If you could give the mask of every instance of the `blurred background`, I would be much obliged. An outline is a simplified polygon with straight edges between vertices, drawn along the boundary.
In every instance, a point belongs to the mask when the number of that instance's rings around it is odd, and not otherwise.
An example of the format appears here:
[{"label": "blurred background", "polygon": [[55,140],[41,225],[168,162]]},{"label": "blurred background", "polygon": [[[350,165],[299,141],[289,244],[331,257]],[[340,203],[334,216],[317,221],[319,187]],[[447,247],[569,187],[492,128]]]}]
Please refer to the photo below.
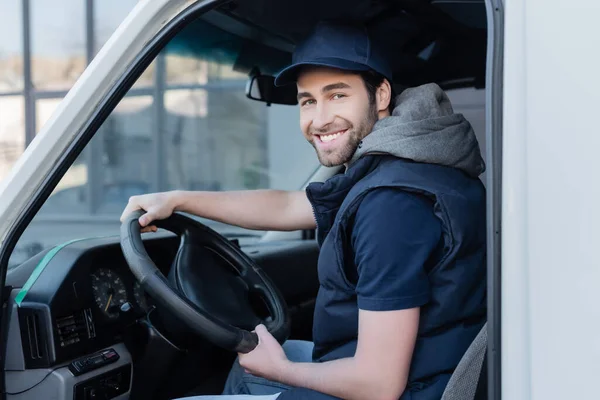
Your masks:
[{"label": "blurred background", "polygon": [[[271,106],[247,99],[245,93],[247,74],[234,71],[231,54],[212,54],[208,57],[193,52],[165,50],[155,59],[112,113],[65,176],[23,235],[11,259],[11,267],[50,246],[79,237],[118,234],[118,218],[131,195],[176,189],[201,190],[229,190],[265,188],[298,189],[318,166],[314,151],[303,139],[299,129],[297,108],[292,106]],[[4,179],[20,155],[41,129],[86,67],[135,5],[138,0],[0,0],[0,168],[0,179]],[[223,32],[213,32],[219,40],[229,40],[234,49],[235,38],[222,37]],[[231,227],[219,227],[220,231],[239,236]],[[260,233],[246,232],[246,236],[259,237]]]}]

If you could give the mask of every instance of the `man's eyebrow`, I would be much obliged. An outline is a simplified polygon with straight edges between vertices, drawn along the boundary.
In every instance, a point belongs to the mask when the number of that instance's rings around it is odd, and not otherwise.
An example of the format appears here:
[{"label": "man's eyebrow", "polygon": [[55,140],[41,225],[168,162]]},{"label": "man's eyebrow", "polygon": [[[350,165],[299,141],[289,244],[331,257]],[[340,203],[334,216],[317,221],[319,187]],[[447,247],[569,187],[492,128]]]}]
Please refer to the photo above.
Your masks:
[{"label": "man's eyebrow", "polygon": [[351,86],[346,83],[342,82],[339,82],[331,84],[325,86],[321,89],[321,93],[323,94],[333,90],[344,89],[351,89]]},{"label": "man's eyebrow", "polygon": [[303,98],[312,97],[312,95],[308,92],[299,92],[297,95],[297,97],[298,101],[302,99]]},{"label": "man's eyebrow", "polygon": [[[325,86],[321,89],[321,93],[324,94],[328,92],[333,90],[344,89],[351,89],[351,86],[346,83],[342,82],[338,82],[336,83],[330,84]],[[303,98],[312,97],[313,97],[311,93],[307,92],[299,92],[297,96],[298,101],[299,100]]]}]

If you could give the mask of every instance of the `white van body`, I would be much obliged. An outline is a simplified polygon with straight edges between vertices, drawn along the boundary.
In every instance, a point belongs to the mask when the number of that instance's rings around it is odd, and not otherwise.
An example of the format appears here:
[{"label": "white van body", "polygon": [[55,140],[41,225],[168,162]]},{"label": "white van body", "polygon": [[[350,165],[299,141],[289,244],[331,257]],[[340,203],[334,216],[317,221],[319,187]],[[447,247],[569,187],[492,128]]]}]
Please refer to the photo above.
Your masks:
[{"label": "white van body", "polygon": [[[502,136],[502,247],[501,360],[502,398],[510,400],[585,399],[600,399],[600,390],[595,380],[600,372],[600,257],[597,252],[600,245],[600,180],[597,175],[600,170],[600,133],[597,127],[600,101],[600,53],[600,35],[594,31],[600,11],[600,3],[595,0],[551,1],[545,0],[506,0],[504,6],[504,38],[494,38],[502,41],[504,49]],[[142,0],[98,54],[0,186],[0,238],[4,238],[30,202],[34,193],[50,173],[114,82],[121,76],[146,43],[150,41],[164,25],[195,0]]]},{"label": "white van body", "polygon": [[598,255],[600,212],[597,199],[600,194],[599,161],[600,137],[596,120],[600,103],[600,80],[597,75],[600,70],[600,36],[594,29],[600,10],[600,3],[593,0],[580,0],[569,2],[530,0],[524,1],[506,0],[505,7],[503,117],[502,278],[502,398],[507,399],[600,399],[597,381],[600,370],[600,259]]}]

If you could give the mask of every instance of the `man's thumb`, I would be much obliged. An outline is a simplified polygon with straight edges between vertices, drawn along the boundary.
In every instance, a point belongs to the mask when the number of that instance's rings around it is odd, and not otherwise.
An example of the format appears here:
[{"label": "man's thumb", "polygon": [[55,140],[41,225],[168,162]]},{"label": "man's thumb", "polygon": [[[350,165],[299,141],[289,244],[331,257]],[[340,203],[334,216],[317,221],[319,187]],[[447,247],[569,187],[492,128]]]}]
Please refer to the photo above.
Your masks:
[{"label": "man's thumb", "polygon": [[140,217],[139,219],[139,223],[141,227],[146,227],[153,219],[152,220],[152,216],[148,211],[147,213]]},{"label": "man's thumb", "polygon": [[255,331],[259,338],[259,339],[263,340],[262,339],[269,336],[269,333],[267,329],[263,324],[258,324],[260,325],[256,326]]}]

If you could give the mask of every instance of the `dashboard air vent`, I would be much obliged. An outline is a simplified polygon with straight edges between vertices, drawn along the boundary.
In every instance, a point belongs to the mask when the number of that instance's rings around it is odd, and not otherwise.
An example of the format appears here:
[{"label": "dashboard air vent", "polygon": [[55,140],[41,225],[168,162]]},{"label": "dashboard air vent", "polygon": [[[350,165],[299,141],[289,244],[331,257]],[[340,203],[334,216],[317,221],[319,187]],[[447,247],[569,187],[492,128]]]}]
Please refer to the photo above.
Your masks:
[{"label": "dashboard air vent", "polygon": [[30,356],[31,360],[41,360],[44,356],[42,352],[44,347],[42,345],[42,339],[41,335],[39,318],[37,314],[31,314],[26,316],[26,324],[28,337]]},{"label": "dashboard air vent", "polygon": [[62,317],[56,319],[56,327],[57,327],[59,343],[61,347],[65,347],[75,343],[78,343],[88,338],[89,334],[85,315],[83,311],[80,311],[70,315]]}]

